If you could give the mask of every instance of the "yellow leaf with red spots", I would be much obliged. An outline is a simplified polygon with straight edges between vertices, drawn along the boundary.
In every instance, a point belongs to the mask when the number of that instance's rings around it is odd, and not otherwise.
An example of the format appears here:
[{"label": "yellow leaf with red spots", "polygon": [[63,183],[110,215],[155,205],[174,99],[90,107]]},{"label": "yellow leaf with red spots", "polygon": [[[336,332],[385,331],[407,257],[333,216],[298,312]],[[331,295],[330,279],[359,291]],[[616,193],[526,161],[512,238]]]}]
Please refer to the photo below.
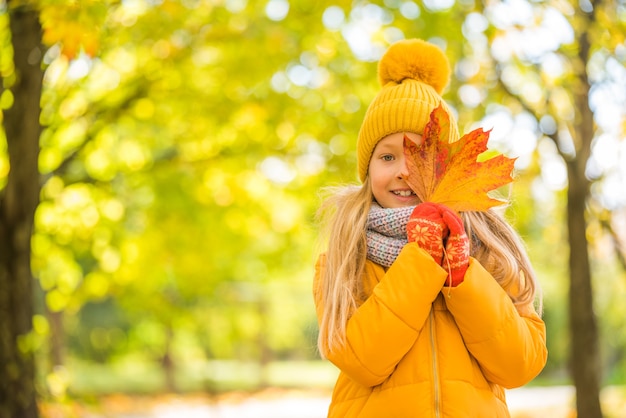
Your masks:
[{"label": "yellow leaf with red spots", "polygon": [[484,211],[492,207],[504,204],[501,200],[491,197],[488,193],[513,181],[511,174],[514,167],[515,158],[509,158],[501,154],[485,159],[478,157],[486,151],[490,131],[486,132],[479,128],[461,137],[458,141],[449,142],[450,118],[440,105],[434,109],[424,130],[422,143],[418,145],[405,135],[404,140],[404,147],[409,175],[406,180],[409,186],[423,202],[430,202],[443,204],[457,211]]}]

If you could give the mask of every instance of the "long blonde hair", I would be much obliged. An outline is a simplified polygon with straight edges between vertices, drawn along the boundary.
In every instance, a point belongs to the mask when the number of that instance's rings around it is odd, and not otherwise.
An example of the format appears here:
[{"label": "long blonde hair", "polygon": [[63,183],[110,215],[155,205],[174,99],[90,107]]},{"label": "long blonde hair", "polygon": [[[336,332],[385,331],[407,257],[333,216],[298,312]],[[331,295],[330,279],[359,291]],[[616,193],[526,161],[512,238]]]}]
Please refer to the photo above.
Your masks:
[{"label": "long blonde hair", "polygon": [[[373,198],[369,178],[366,178],[362,186],[347,186],[328,189],[330,195],[323,202],[318,212],[318,218],[321,222],[323,239],[327,244],[325,268],[322,270],[318,290],[321,294],[322,311],[318,339],[318,349],[322,355],[345,342],[346,327],[348,320],[363,299],[363,289],[362,276],[364,272],[367,255],[366,222]],[[535,274],[523,243],[516,231],[507,223],[500,209],[492,209],[484,212],[465,212],[461,213],[467,235],[470,239],[470,254],[485,267],[507,293],[519,310],[537,301],[537,310],[541,313],[541,297]]]}]

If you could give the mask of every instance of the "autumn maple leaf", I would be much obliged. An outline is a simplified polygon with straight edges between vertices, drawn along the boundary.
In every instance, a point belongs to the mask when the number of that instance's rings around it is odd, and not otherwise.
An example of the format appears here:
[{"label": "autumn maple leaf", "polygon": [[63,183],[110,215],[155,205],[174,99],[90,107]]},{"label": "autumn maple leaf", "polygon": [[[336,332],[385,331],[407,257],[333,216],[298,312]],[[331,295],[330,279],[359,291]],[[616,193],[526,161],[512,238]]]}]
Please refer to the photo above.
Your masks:
[{"label": "autumn maple leaf", "polygon": [[404,147],[409,175],[406,179],[409,186],[423,202],[430,202],[443,204],[457,211],[484,211],[492,207],[505,203],[490,196],[487,193],[513,181],[511,174],[514,166],[515,158],[509,158],[501,154],[479,162],[479,155],[486,151],[490,131],[484,131],[480,128],[465,135],[455,142],[449,142],[450,118],[444,109],[439,105],[432,112],[423,134],[423,142],[418,145],[405,135],[404,140]]}]

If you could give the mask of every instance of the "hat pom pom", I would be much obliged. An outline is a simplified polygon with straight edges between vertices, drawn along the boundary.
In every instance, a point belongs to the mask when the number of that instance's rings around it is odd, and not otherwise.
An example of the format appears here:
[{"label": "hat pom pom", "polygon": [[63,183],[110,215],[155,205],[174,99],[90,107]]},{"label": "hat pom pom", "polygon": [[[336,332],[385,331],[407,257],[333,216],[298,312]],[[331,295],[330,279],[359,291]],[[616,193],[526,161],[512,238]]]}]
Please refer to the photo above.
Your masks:
[{"label": "hat pom pom", "polygon": [[390,82],[400,83],[406,79],[412,79],[431,85],[440,95],[450,80],[450,66],[448,60],[441,49],[434,45],[419,39],[412,39],[399,41],[391,45],[379,62],[378,71],[379,83],[383,86]]}]

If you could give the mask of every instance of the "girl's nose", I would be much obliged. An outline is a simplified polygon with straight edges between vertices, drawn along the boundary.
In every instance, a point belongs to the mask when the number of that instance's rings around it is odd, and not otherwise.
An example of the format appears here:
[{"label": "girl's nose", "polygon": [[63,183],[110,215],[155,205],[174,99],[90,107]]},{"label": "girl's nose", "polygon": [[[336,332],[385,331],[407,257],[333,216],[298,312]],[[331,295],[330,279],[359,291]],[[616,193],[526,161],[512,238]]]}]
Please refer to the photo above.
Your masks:
[{"label": "girl's nose", "polygon": [[408,167],[407,165],[407,161],[404,155],[400,158],[399,164],[399,168],[397,176],[400,179],[405,179],[408,177],[409,173]]}]

